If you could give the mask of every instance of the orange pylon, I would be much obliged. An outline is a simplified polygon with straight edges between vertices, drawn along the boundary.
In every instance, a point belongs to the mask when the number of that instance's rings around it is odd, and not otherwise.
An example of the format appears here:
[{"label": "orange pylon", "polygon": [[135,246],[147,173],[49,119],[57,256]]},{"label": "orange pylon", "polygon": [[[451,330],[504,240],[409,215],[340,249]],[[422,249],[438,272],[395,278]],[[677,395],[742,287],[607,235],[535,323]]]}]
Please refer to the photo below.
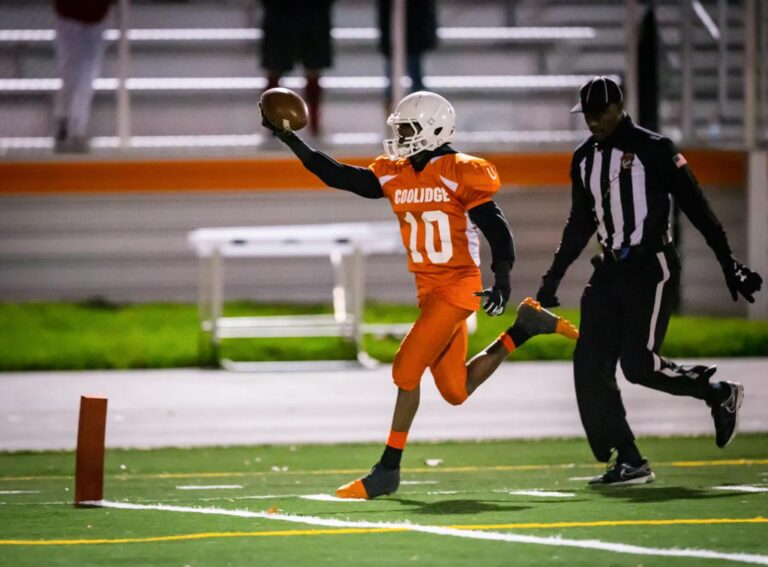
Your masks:
[{"label": "orange pylon", "polygon": [[100,396],[81,396],[76,456],[75,487],[75,506],[81,506],[88,502],[103,500],[104,468],[105,438],[107,407],[107,398]]}]

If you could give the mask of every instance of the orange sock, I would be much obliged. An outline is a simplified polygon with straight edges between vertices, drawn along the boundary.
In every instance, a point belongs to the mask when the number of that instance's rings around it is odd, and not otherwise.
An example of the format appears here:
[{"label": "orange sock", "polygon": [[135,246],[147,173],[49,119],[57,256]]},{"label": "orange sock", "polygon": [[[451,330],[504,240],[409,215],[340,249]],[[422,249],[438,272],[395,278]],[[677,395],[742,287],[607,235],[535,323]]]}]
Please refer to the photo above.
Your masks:
[{"label": "orange sock", "polygon": [[507,332],[502,332],[498,339],[509,353],[511,353],[515,350],[516,346],[514,342],[510,336]]},{"label": "orange sock", "polygon": [[406,443],[408,432],[403,432],[391,430],[383,453],[380,462],[384,468],[390,470],[398,468],[400,465],[404,448]]},{"label": "orange sock", "polygon": [[392,447],[396,449],[403,450],[406,444],[408,432],[403,432],[392,430],[391,429],[386,445]]}]

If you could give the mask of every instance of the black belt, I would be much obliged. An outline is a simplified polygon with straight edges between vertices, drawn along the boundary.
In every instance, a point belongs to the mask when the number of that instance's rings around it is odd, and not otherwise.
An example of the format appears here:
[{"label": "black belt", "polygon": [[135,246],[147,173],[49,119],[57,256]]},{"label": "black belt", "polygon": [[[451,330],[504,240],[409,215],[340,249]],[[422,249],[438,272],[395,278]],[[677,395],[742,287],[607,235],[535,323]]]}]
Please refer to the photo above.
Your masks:
[{"label": "black belt", "polygon": [[603,247],[603,255],[605,259],[614,262],[619,262],[643,257],[649,254],[656,254],[673,241],[666,233],[660,238],[654,239],[650,242],[643,242],[634,246],[627,246],[617,249]]}]

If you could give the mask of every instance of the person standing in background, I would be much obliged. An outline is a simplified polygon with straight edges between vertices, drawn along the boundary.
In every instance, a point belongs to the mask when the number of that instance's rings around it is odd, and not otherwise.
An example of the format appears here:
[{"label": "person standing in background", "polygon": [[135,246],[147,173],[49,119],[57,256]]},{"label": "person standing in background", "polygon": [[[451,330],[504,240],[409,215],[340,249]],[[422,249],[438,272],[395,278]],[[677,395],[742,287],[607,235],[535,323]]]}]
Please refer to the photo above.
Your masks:
[{"label": "person standing in background", "polygon": [[[410,93],[425,90],[423,82],[423,67],[422,60],[424,53],[435,48],[437,44],[437,8],[435,0],[406,0],[406,71],[411,80],[411,86]],[[385,59],[385,73],[388,78],[392,76],[391,35],[392,0],[378,0],[378,22],[380,33],[380,44],[379,48]],[[387,113],[391,112],[392,98],[392,85],[387,87],[385,103]]]},{"label": "person standing in background", "polygon": [[309,128],[312,135],[317,136],[321,131],[321,122],[320,109],[322,93],[320,83],[321,71],[331,67],[333,63],[333,54],[331,38],[331,11],[333,0],[262,0],[264,11],[262,27],[263,31],[261,66],[267,73],[267,89],[278,87],[282,76],[293,69],[295,63],[300,61],[305,71],[306,85],[304,93],[309,112]]},{"label": "person standing in background", "polygon": [[54,111],[55,123],[55,151],[80,153],[88,151],[89,147],[86,133],[89,120],[93,93],[93,82],[100,74],[105,46],[103,35],[107,22],[107,17],[115,0],[54,0],[56,37],[55,46],[58,73],[61,80],[61,87],[56,94]]}]

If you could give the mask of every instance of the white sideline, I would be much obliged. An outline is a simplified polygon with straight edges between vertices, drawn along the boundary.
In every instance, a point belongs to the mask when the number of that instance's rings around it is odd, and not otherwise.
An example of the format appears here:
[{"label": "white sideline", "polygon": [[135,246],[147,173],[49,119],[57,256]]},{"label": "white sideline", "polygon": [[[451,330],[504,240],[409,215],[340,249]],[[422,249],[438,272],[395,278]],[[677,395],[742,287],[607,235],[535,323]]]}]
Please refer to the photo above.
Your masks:
[{"label": "white sideline", "polygon": [[605,542],[598,540],[579,540],[556,537],[544,537],[494,532],[484,532],[437,526],[389,522],[358,522],[325,518],[240,510],[232,510],[217,508],[201,508],[163,505],[145,505],[100,500],[82,503],[88,505],[106,508],[137,510],[152,510],[265,519],[327,527],[375,529],[380,528],[401,529],[415,532],[482,540],[500,541],[540,545],[570,547],[639,555],[677,557],[688,557],[706,559],[717,559],[768,566],[768,556],[764,555],[737,553],[725,553],[701,549],[676,549],[654,548],[618,543]]}]

